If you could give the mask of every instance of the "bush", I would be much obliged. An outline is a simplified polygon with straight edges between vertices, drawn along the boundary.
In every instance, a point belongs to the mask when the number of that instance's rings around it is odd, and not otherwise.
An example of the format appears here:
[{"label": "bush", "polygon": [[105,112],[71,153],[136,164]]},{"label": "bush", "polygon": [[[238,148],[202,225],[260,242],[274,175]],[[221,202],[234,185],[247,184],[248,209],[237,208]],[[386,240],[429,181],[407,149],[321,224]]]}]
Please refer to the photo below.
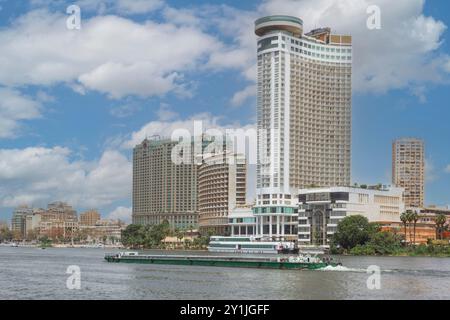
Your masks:
[{"label": "bush", "polygon": [[350,254],[358,256],[369,255],[375,255],[376,253],[374,248],[370,246],[366,245],[358,245],[356,246],[350,250]]},{"label": "bush", "polygon": [[355,215],[353,216],[349,216],[340,221],[337,228],[337,232],[335,233],[333,238],[333,242],[347,250],[351,249],[358,245],[362,245],[366,244],[369,240],[372,234],[378,231],[379,227],[373,224],[370,224],[367,218],[360,215]]}]

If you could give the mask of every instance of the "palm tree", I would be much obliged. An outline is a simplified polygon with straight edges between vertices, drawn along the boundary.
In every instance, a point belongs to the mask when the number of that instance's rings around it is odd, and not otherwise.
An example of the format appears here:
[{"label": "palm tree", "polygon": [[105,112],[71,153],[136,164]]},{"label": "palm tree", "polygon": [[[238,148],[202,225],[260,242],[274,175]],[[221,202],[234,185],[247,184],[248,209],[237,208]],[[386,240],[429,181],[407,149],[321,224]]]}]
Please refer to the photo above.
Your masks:
[{"label": "palm tree", "polygon": [[409,227],[409,241],[411,245],[412,243],[412,237],[411,228],[411,224],[413,221],[413,212],[411,211],[407,211],[407,220]]},{"label": "palm tree", "polygon": [[408,221],[407,212],[403,212],[400,217],[400,219],[402,222],[404,226],[405,243],[407,243],[407,223]]},{"label": "palm tree", "polygon": [[442,233],[444,229],[444,227],[446,223],[446,217],[444,214],[440,214],[436,216],[435,221],[435,226],[437,233],[437,237],[440,239],[438,240],[442,240]]},{"label": "palm tree", "polygon": [[416,226],[417,222],[419,219],[419,215],[415,212],[414,211],[411,215],[411,216],[413,223],[413,242],[415,246],[416,243]]}]

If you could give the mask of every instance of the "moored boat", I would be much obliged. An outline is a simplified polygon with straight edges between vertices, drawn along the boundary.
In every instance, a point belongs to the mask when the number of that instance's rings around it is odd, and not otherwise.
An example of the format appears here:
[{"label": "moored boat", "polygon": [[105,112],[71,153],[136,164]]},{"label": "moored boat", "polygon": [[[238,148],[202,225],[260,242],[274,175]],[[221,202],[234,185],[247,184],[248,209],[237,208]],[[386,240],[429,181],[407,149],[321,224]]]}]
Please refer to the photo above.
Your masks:
[{"label": "moored boat", "polygon": [[298,250],[292,242],[282,241],[263,241],[254,237],[240,236],[236,237],[218,236],[211,236],[208,247],[208,251],[212,252],[231,253],[263,254],[293,254],[298,253]]},{"label": "moored boat", "polygon": [[104,259],[108,262],[138,263],[149,264],[177,265],[198,266],[232,267],[249,268],[284,269],[303,269],[314,270],[324,268],[328,266],[335,266],[340,265],[328,259],[322,259],[316,256],[308,255],[302,255],[287,257],[274,257],[228,256],[172,255],[145,255],[134,252],[122,252],[115,254],[106,254]]}]

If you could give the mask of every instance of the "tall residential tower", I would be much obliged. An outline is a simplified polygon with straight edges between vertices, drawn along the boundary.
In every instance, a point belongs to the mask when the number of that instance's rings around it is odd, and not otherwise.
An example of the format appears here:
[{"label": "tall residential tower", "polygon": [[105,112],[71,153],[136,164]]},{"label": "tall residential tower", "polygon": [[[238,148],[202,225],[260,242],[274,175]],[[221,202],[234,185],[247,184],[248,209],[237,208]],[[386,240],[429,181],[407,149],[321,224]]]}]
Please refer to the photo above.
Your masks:
[{"label": "tall residential tower", "polygon": [[257,116],[258,138],[257,201],[254,211],[257,218],[257,233],[263,237],[297,239],[297,189],[314,186],[329,187],[350,185],[351,139],[351,89],[352,67],[352,36],[332,34],[329,28],[316,29],[307,34],[303,34],[303,22],[299,18],[277,15],[258,19],[255,23],[255,32],[258,37],[257,44]]},{"label": "tall residential tower", "polygon": [[396,186],[404,188],[404,201],[407,208],[424,208],[425,178],[425,157],[424,144],[423,140],[412,138],[404,138],[393,141],[392,175],[393,182]]},{"label": "tall residential tower", "polygon": [[153,140],[145,139],[142,143],[136,146],[133,153],[133,199],[132,220],[134,224],[151,225],[160,224],[167,220],[171,227],[183,229],[192,228],[196,229],[198,222],[197,195],[197,165],[194,161],[193,144],[190,164],[175,164],[172,160],[172,150],[179,142],[168,140]]}]

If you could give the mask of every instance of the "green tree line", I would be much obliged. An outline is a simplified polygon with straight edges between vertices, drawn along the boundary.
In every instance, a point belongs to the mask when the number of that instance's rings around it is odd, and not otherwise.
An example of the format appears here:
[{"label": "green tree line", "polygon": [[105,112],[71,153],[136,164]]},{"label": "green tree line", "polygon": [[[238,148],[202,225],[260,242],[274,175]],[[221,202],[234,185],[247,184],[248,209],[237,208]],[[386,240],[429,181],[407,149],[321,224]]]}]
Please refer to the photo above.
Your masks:
[{"label": "green tree line", "polygon": [[[403,214],[401,219],[404,224],[404,228],[403,233],[398,233],[387,231],[383,231],[379,225],[374,223],[369,223],[368,219],[360,215],[349,216],[343,219],[338,225],[337,230],[332,239],[331,248],[332,253],[343,253],[355,255],[427,255],[450,256],[450,245],[444,241],[428,241],[428,244],[415,245],[416,227],[418,217],[413,212],[408,212]],[[445,228],[445,222],[442,222],[442,218],[438,216],[435,220],[437,233],[442,237],[442,233]],[[409,245],[406,240],[408,234],[410,239],[414,239]]]},{"label": "green tree line", "polygon": [[127,247],[136,248],[164,248],[163,240],[168,236],[175,237],[184,248],[200,249],[206,247],[210,241],[208,236],[195,237],[192,241],[189,239],[185,239],[184,242],[181,242],[188,232],[192,233],[192,227],[184,230],[176,229],[171,229],[168,222],[164,221],[162,224],[154,225],[142,225],[132,224],[127,226],[125,230],[122,231],[122,244]]}]

